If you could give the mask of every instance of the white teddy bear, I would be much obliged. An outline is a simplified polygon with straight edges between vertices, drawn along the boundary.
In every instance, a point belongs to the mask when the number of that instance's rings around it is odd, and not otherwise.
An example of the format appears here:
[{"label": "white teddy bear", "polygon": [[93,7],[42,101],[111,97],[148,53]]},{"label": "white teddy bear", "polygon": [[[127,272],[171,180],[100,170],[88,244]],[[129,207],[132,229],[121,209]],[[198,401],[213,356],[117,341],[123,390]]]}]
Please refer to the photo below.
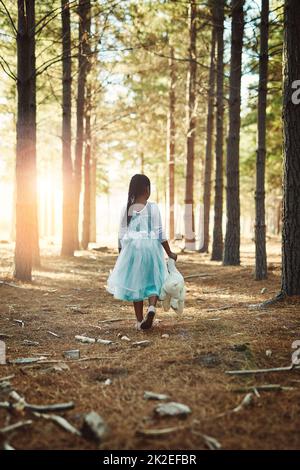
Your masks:
[{"label": "white teddy bear", "polygon": [[167,262],[167,266],[169,274],[166,279],[164,283],[159,297],[162,302],[163,307],[165,311],[169,311],[170,307],[178,313],[183,313],[185,294],[186,291],[184,283],[184,279],[180,272],[176,268],[174,259],[169,258]]}]

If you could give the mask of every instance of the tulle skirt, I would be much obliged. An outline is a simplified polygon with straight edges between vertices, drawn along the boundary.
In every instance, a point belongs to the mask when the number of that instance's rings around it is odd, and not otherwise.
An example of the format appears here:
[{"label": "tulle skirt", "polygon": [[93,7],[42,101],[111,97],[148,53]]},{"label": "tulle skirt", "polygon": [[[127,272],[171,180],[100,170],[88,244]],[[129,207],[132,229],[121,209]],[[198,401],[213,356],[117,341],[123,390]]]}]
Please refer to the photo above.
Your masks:
[{"label": "tulle skirt", "polygon": [[130,301],[138,301],[146,299],[154,295],[160,296],[162,286],[168,274],[165,261],[163,248],[159,240],[150,238],[132,239],[133,238],[122,241],[122,249],[114,268],[110,274],[107,283],[107,291],[114,295],[115,299]]}]

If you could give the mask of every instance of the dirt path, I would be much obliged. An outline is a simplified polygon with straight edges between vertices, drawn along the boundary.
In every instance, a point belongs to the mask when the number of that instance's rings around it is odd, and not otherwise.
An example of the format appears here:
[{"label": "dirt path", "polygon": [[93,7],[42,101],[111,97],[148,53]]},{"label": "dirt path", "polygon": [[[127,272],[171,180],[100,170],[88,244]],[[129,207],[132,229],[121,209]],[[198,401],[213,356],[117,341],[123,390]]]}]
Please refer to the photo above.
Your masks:
[{"label": "dirt path", "polygon": [[[198,254],[180,256],[178,266],[184,275],[199,273],[207,275],[187,280],[187,300],[184,314],[179,317],[172,313],[164,313],[159,309],[158,322],[151,332],[135,332],[132,306],[113,300],[104,288],[108,273],[116,258],[115,251],[83,252],[72,260],[63,260],[54,254],[42,257],[43,269],[35,272],[33,284],[18,284],[21,288],[0,284],[0,338],[6,342],[8,360],[46,354],[48,359],[63,360],[63,350],[80,349],[81,357],[98,356],[97,360],[68,362],[61,366],[57,364],[0,365],[0,403],[8,399],[7,390],[1,390],[1,378],[14,374],[10,386],[25,398],[28,403],[43,404],[75,401],[75,409],[58,413],[80,430],[85,413],[94,410],[103,417],[110,430],[100,449],[198,449],[207,448],[203,434],[214,437],[226,449],[295,449],[300,447],[300,370],[240,377],[226,375],[225,370],[285,366],[291,363],[292,341],[300,340],[299,323],[299,301],[284,303],[263,312],[250,310],[248,305],[273,296],[280,288],[279,246],[277,242],[270,247],[270,273],[267,282],[254,282],[253,277],[253,255],[251,246],[243,245],[243,266],[233,268],[223,267],[209,261],[209,257]],[[72,435],[55,424],[23,411],[10,413],[0,408],[0,428],[25,419],[32,419],[32,424],[8,434],[9,444],[18,449],[93,449],[99,447],[94,441]],[[185,419],[155,417],[153,411],[158,402],[144,400],[143,395],[145,390],[168,394],[171,400],[188,405],[193,412]],[[263,384],[279,384],[292,389],[281,391],[262,391],[252,396],[252,404],[237,412],[231,411],[240,404],[247,392],[234,390]],[[12,264],[12,251],[4,244],[1,248],[1,279],[9,274]],[[75,340],[75,334],[113,340],[113,345],[82,344]],[[179,428],[162,437],[148,438],[140,436],[139,431],[167,427]],[[146,339],[152,341],[147,348],[134,348],[131,343]],[[32,346],[24,344],[24,339],[40,343]],[[120,340],[119,334],[129,337],[131,341]],[[119,322],[102,321],[120,318]],[[13,320],[23,320],[23,326]],[[49,331],[56,333],[59,337],[52,336]]]}]

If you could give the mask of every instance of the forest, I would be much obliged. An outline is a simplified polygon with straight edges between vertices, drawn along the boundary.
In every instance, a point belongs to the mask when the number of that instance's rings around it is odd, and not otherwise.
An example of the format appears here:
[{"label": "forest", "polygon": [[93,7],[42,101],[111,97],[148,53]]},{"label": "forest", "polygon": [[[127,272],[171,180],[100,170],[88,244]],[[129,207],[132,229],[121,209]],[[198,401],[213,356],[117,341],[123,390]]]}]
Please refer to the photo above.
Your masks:
[{"label": "forest", "polygon": [[[0,0],[0,305],[0,448],[4,450],[57,450],[142,450],[299,449],[300,331],[300,0]],[[130,202],[130,181],[133,175],[147,175],[151,182],[150,200],[157,204],[168,243],[166,253],[176,261],[185,292],[183,313],[173,306],[168,312],[158,291],[153,307],[153,328],[135,329],[132,305],[109,292],[108,279],[126,250],[117,246],[121,209]],[[134,224],[127,214],[127,229]]]}]

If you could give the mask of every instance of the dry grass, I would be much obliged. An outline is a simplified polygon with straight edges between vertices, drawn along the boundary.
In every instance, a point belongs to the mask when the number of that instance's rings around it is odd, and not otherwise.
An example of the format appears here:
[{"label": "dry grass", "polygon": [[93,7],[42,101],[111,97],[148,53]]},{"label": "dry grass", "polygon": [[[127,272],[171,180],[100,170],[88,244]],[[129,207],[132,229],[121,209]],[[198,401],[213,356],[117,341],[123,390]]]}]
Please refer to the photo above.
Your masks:
[{"label": "dry grass", "polygon": [[[187,300],[184,314],[179,317],[172,313],[164,313],[159,309],[158,317],[161,321],[149,332],[135,332],[132,305],[120,303],[107,294],[104,288],[108,272],[116,260],[116,252],[82,252],[73,259],[62,259],[51,252],[42,258],[43,269],[35,272],[33,284],[20,284],[24,289],[0,285],[0,332],[14,336],[6,339],[8,359],[31,356],[38,353],[52,354],[49,358],[60,360],[64,350],[79,348],[82,356],[99,356],[103,359],[84,362],[71,361],[63,372],[48,371],[52,364],[18,365],[0,365],[0,377],[16,374],[11,381],[14,389],[24,396],[29,403],[52,403],[73,400],[76,407],[72,410],[61,414],[79,429],[85,413],[95,409],[106,421],[110,430],[107,438],[100,447],[104,449],[201,449],[206,447],[201,433],[216,438],[225,449],[295,449],[300,447],[299,425],[300,421],[299,370],[246,377],[226,376],[225,371],[231,369],[274,367],[290,365],[293,341],[299,339],[299,299],[276,305],[263,312],[251,311],[248,306],[272,296],[278,292],[280,284],[279,243],[272,242],[269,247],[271,266],[268,281],[258,282],[253,281],[253,255],[251,245],[243,244],[242,267],[223,267],[209,261],[209,256],[197,254],[180,256],[178,264],[183,274],[208,273],[207,277],[192,278],[187,283]],[[9,436],[10,444],[19,449],[95,449],[98,445],[81,437],[75,437],[50,422],[34,418],[34,423],[30,427],[16,431]],[[156,402],[143,400],[144,390],[168,394],[172,400],[188,404],[193,411],[186,420],[156,418],[153,412]],[[236,393],[233,389],[268,383],[292,386],[293,390],[278,392],[261,392],[251,406],[236,413],[231,412],[242,400],[246,393]],[[162,428],[179,425],[179,430],[163,437],[151,438],[140,437],[136,432],[140,429]],[[1,248],[2,262],[2,278],[9,278],[12,264],[12,249],[4,244]],[[78,334],[114,340],[114,344],[109,346],[99,344],[85,345],[77,342],[73,337]],[[0,427],[31,416],[10,413],[0,408]],[[128,336],[132,340],[151,339],[151,345],[144,349],[134,349],[129,342],[119,340],[118,333]],[[38,341],[40,346],[25,346],[23,339]],[[103,319],[124,318],[121,322],[99,323]],[[13,319],[21,319],[26,323],[23,329]],[[49,330],[59,334],[60,338],[50,336]],[[112,380],[111,386],[103,383],[108,377]],[[266,356],[266,349],[272,350],[271,358]],[[221,307],[230,307],[225,310],[210,310]],[[0,393],[0,402],[8,397]],[[161,338],[163,333],[168,333],[170,338]],[[260,294],[263,287],[267,289],[266,294]]]}]

